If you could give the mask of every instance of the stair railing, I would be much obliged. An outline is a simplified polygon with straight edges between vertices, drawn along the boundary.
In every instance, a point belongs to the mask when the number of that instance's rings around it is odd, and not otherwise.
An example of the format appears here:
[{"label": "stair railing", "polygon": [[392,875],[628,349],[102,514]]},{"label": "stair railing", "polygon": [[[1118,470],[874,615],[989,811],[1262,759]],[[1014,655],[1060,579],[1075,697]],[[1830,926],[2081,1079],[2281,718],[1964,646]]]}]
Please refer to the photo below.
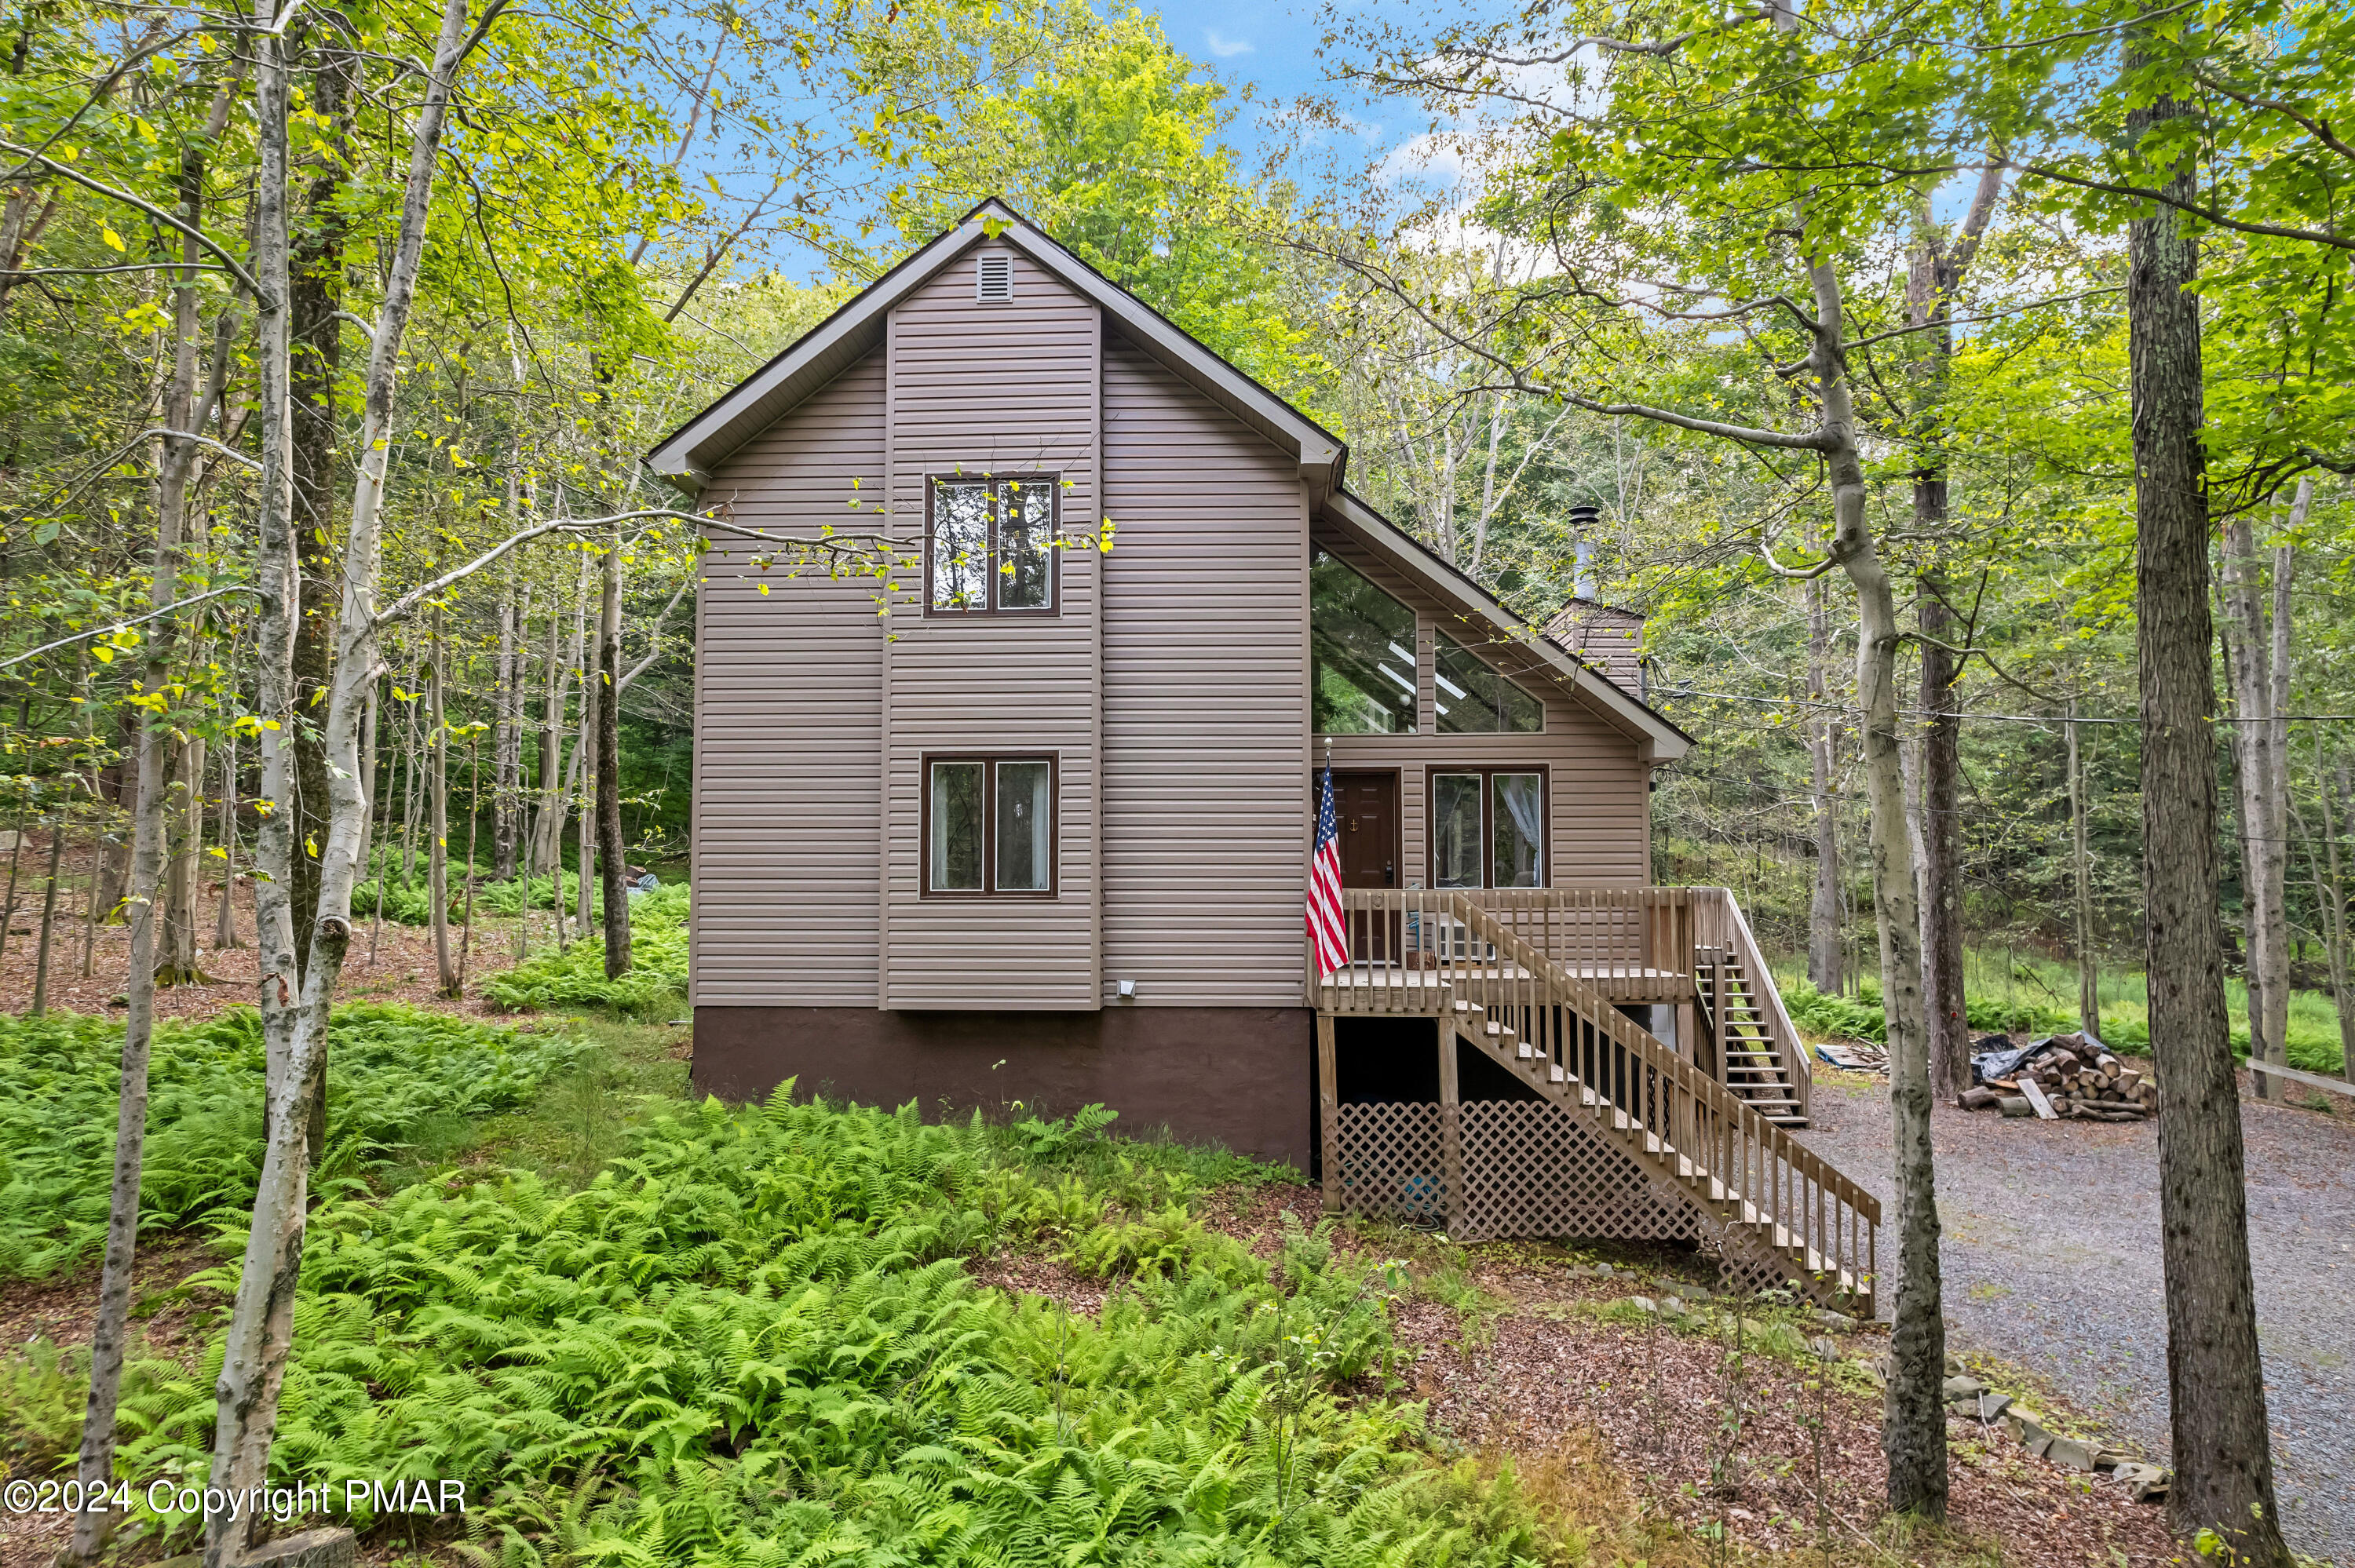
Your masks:
[{"label": "stair railing", "polygon": [[1493,959],[1477,966],[1459,965],[1447,974],[1449,993],[1478,1003],[1533,1049],[1532,1064],[1561,1068],[1566,1076],[1556,1087],[1574,1097],[1586,1089],[1625,1148],[1658,1173],[1719,1210],[1726,1221],[1806,1269],[1828,1276],[1869,1301],[1877,1264],[1878,1200],[1612,1005],[1598,989],[1570,973],[1462,894],[1426,895],[1463,930],[1466,949],[1485,949]]},{"label": "stair railing", "polygon": [[1799,1115],[1807,1119],[1811,1107],[1811,1053],[1792,1022],[1760,947],[1731,888],[1693,888],[1698,941],[1723,950],[1745,973],[1769,1037],[1782,1061]]}]

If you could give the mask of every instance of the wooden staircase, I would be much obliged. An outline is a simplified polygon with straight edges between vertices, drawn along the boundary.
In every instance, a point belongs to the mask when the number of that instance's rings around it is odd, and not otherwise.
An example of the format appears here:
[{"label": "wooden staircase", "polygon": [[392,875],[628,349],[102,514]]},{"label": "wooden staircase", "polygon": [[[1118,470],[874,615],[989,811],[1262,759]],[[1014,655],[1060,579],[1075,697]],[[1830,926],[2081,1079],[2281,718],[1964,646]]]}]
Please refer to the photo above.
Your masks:
[{"label": "wooden staircase", "polygon": [[1700,949],[1695,960],[1695,979],[1703,1033],[1710,1046],[1720,1081],[1770,1121],[1786,1128],[1805,1128],[1809,1122],[1794,1080],[1795,1065],[1787,1061],[1770,1029],[1766,1011],[1740,958],[1729,949]]},{"label": "wooden staircase", "polygon": [[[1723,1061],[1744,1064],[1736,1084],[1723,1083],[1625,1017],[1601,994],[1464,897],[1447,911],[1495,957],[1487,969],[1441,974],[1440,1022],[1631,1160],[1646,1175],[1657,1200],[1689,1205],[1737,1286],[1786,1287],[1820,1305],[1868,1316],[1873,1305],[1880,1202],[1785,1130],[1801,1112],[1765,1033],[1763,1016],[1740,966],[1719,961],[1710,979],[1710,1038],[1723,1040]],[[1450,1104],[1442,1109],[1443,1156],[1454,1190],[1461,1192],[1462,1150]],[[1741,1027],[1745,1002],[1755,1027]]]}]

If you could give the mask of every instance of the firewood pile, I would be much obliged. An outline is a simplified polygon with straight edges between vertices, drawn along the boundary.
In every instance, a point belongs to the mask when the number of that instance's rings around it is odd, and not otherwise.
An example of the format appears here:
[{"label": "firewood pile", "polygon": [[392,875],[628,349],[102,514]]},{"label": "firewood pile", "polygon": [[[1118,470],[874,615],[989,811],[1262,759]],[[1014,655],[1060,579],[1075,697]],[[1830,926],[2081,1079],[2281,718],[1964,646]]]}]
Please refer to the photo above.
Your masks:
[{"label": "firewood pile", "polygon": [[2007,1115],[2044,1118],[2139,1122],[2157,1113],[2158,1090],[2144,1068],[2128,1065],[2082,1033],[2062,1034],[2015,1051],[2000,1035],[1982,1040],[1973,1060],[1977,1085],[1960,1097],[1960,1105],[1970,1110],[1997,1109]]}]

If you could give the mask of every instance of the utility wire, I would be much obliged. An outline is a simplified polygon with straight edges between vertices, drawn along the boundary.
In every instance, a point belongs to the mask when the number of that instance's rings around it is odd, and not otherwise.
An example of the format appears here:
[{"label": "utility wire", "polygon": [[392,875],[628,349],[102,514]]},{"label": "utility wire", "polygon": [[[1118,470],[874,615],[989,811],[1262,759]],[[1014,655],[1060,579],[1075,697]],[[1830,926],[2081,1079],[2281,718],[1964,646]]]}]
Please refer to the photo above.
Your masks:
[{"label": "utility wire", "polygon": [[[2015,715],[1900,708],[1898,716],[1926,719],[1947,717],[1982,722],[2009,722],[2047,726],[2068,724],[2139,726],[2143,721],[2137,717],[2106,717]],[[1781,706],[1809,708],[1846,714],[1861,714],[1864,710],[1853,705],[1801,699],[1777,698],[1685,688],[1664,690],[1658,695],[1663,699],[1697,698]],[[2339,715],[2279,715],[2279,723],[2355,723],[2355,714]],[[2271,718],[2210,715],[2211,724],[2260,724],[2276,722]]]}]

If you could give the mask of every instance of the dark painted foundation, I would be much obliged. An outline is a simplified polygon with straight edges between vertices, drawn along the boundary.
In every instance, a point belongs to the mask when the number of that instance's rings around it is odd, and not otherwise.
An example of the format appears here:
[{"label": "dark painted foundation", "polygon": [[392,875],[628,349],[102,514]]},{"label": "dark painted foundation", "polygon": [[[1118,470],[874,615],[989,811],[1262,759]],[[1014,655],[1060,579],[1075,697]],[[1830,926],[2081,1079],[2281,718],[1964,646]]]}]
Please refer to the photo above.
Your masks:
[{"label": "dark painted foundation", "polygon": [[1115,1008],[1095,1012],[930,1012],[848,1008],[698,1007],[691,1077],[697,1091],[732,1100],[762,1099],[789,1078],[800,1098],[816,1095],[890,1107],[917,1100],[928,1118],[977,1108],[1001,1115],[1018,1101],[1040,1114],[1059,1117],[1097,1101],[1121,1113],[1116,1130],[1136,1137],[1165,1128],[1179,1140],[1220,1142],[1236,1151],[1309,1169],[1315,1135],[1313,1012],[1300,1009]]}]

